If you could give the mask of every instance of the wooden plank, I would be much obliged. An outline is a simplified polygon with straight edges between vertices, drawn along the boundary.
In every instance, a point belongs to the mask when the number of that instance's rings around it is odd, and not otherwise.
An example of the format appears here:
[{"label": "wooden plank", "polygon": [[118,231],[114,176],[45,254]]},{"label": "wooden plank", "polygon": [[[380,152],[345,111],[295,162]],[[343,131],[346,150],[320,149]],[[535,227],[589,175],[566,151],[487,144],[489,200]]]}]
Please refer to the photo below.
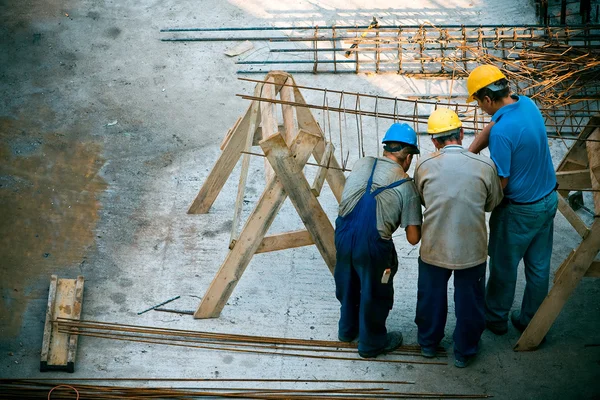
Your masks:
[{"label": "wooden plank", "polygon": [[[254,146],[258,146],[260,142],[263,138],[262,127],[258,126],[254,135],[254,137],[252,145]],[[285,131],[285,126],[280,124],[279,126],[278,124],[278,131],[282,133],[286,132]]]},{"label": "wooden plank", "polygon": [[583,239],[589,234],[589,230],[587,226],[576,213],[568,203],[562,196],[558,196],[558,208],[561,213]]},{"label": "wooden plank", "polygon": [[[287,145],[290,146],[296,136],[296,122],[294,114],[294,107],[291,105],[281,104],[285,133],[284,137]],[[282,101],[294,102],[294,97],[293,88],[289,86],[281,86],[280,96]]]},{"label": "wooden plank", "polygon": [[556,172],[556,178],[560,189],[567,188],[570,190],[574,190],[591,189],[590,169],[578,169],[580,170],[566,171],[562,171]]},{"label": "wooden plank", "polygon": [[[55,305],[54,318],[72,318],[73,314],[73,305],[75,296],[76,282],[74,279],[58,279]],[[50,344],[50,348],[48,361],[48,365],[61,366],[67,366],[68,352],[68,334],[59,332],[53,328]]]},{"label": "wooden plank", "polygon": [[578,247],[570,261],[565,266],[563,271],[520,338],[514,348],[515,351],[528,351],[535,350],[547,333],[562,309],[567,300],[585,274],[600,249],[600,224],[597,218],[590,228],[590,232]]},{"label": "wooden plank", "polygon": [[230,138],[195,199],[188,210],[188,214],[203,214],[207,213],[230,175],[240,157],[240,153],[244,147],[250,122],[252,102],[242,120],[233,131]]},{"label": "wooden plank", "polygon": [[48,364],[50,344],[52,333],[52,322],[54,319],[54,312],[56,296],[57,284],[58,279],[56,275],[52,275],[50,282],[49,291],[44,329],[42,347],[41,352],[40,371],[44,372],[48,370]]},{"label": "wooden plank", "polygon": [[[317,163],[321,163],[325,152],[325,136],[317,122],[309,109],[305,107],[297,106],[296,109],[298,128],[306,130],[314,134],[320,135],[323,139],[315,148],[313,152],[313,155]],[[329,185],[339,204],[341,202],[342,194],[346,179],[344,174],[340,169],[342,168],[333,154],[330,163],[331,168],[328,171],[326,178]],[[300,91],[296,88],[294,88],[294,95],[296,102],[306,103],[304,98]]]},{"label": "wooden plank", "polygon": [[220,146],[220,150],[222,151],[223,150],[230,139],[231,138],[231,134],[235,131],[242,120],[242,117],[239,117],[236,121],[233,127],[229,129],[222,142]]},{"label": "wooden plank", "polygon": [[[80,320],[83,301],[84,277],[79,275],[76,281],[74,298],[73,305],[73,310],[71,318],[78,320]],[[70,334],[69,338],[67,356],[67,372],[73,373],[76,357],[78,338],[79,336],[75,334]]]},{"label": "wooden plank", "polygon": [[286,144],[284,139],[279,133],[261,142],[262,149],[293,204],[321,254],[332,274],[335,268],[336,256],[334,240],[334,228],[317,199],[311,191],[310,186],[302,171],[302,165],[298,165]]},{"label": "wooden plank", "polygon": [[331,157],[333,153],[334,147],[331,143],[327,143],[325,149],[322,159],[321,165],[324,165],[321,167],[319,169],[311,187],[311,190],[314,195],[318,197],[321,191],[328,172],[328,168],[330,164]]},{"label": "wooden plank", "polygon": [[[588,167],[589,164],[586,149],[585,142],[576,142],[571,151],[569,155],[565,159],[565,164],[571,164],[579,166],[579,170],[582,167]],[[563,167],[562,171],[563,170],[569,170]]]},{"label": "wooden plank", "polygon": [[590,170],[591,186],[594,191],[593,195],[595,215],[600,215],[600,128],[595,128],[593,132],[590,134],[589,139],[594,140],[586,142]]},{"label": "wooden plank", "polygon": [[[261,117],[262,139],[265,139],[277,133],[278,126],[274,103],[264,102],[260,102]],[[271,84],[264,84],[261,94],[262,98],[275,99],[275,85]],[[264,161],[265,174],[265,178],[267,182],[273,178],[273,171],[266,158]],[[267,82],[273,82],[275,81],[273,77],[268,77]]]},{"label": "wooden plank", "polygon": [[[586,150],[586,142],[582,141],[574,142],[574,143],[565,155],[558,166],[557,171],[564,171],[576,169],[580,169],[588,166]],[[578,136],[579,139],[587,139],[600,123],[600,114],[596,114],[591,118]]]},{"label": "wooden plank", "polygon": [[264,237],[260,245],[256,251],[256,253],[263,253],[300,247],[304,246],[313,245],[314,243],[310,234],[307,230],[298,230]]},{"label": "wooden plank", "polygon": [[[287,196],[285,191],[277,176],[270,180],[250,216],[246,222],[234,247],[228,254],[208,289],[195,313],[193,318],[214,318],[218,317],[242,275],[262,241]],[[312,151],[321,138],[306,131],[300,130],[297,138],[292,147],[292,153],[295,154],[298,165],[305,165],[309,158]]]},{"label": "wooden plank", "polygon": [[572,249],[570,253],[563,261],[555,273],[554,279],[553,280],[553,284],[555,284],[559,279],[561,274],[564,272],[565,268],[570,262],[575,253],[575,249]]},{"label": "wooden plank", "polygon": [[[250,161],[250,154],[243,154],[237,193],[232,223],[232,227],[230,239],[230,244],[237,240],[239,220],[242,208]],[[257,116],[258,117],[259,104],[255,101],[251,108],[250,122],[246,136],[246,141],[244,149],[248,153],[251,149],[255,131],[258,124]],[[254,96],[259,96],[262,89],[263,84],[259,84],[255,87]]]},{"label": "wooden plank", "polygon": [[600,261],[594,261],[590,266],[585,275],[585,277],[593,277],[597,278],[600,277]]},{"label": "wooden plank", "polygon": [[274,88],[275,86],[275,93],[276,95],[280,93],[280,91],[283,87],[282,85],[290,82],[291,80],[293,83],[293,78],[291,74],[283,71],[271,71],[266,75],[265,80],[272,79],[275,83]]}]

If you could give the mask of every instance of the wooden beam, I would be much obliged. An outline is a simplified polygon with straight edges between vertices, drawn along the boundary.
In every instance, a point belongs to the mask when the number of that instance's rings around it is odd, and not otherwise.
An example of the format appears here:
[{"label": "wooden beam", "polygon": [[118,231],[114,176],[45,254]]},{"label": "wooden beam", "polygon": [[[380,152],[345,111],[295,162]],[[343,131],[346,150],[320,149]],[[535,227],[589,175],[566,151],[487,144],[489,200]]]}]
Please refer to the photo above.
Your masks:
[{"label": "wooden beam", "polygon": [[578,247],[568,263],[564,267],[563,271],[527,327],[514,348],[515,351],[526,351],[535,350],[547,333],[562,309],[567,300],[586,273],[600,249],[600,222],[597,218],[590,228],[590,232]]},{"label": "wooden beam", "polygon": [[553,284],[557,284],[556,283],[559,279],[562,273],[564,272],[565,268],[570,262],[575,253],[575,249],[572,249],[570,253],[563,261],[557,270],[556,269],[555,275],[553,280]]},{"label": "wooden beam", "polygon": [[[309,109],[304,107],[298,106],[296,109],[297,120],[299,129],[304,129],[315,134],[320,135],[323,139],[315,148],[313,155],[317,163],[322,163],[325,150],[325,136],[316,120]],[[329,185],[339,204],[341,202],[342,194],[346,179],[344,173],[339,169],[342,169],[334,154],[331,159],[330,164],[331,167],[328,171],[326,178]],[[304,98],[300,91],[296,88],[294,88],[294,95],[296,102],[306,103]]]},{"label": "wooden beam", "polygon": [[58,279],[56,275],[52,275],[51,280],[46,315],[46,323],[44,329],[44,335],[42,345],[40,368],[40,372],[51,371],[61,371],[74,372],[74,366],[76,355],[78,335],[69,333],[60,332],[57,327],[56,318],[65,318],[79,320],[81,313],[84,280],[81,275],[76,279]]},{"label": "wooden beam", "polygon": [[207,213],[230,175],[240,157],[246,141],[246,135],[250,124],[252,103],[242,119],[233,131],[222,152],[188,211],[188,214],[203,214]]},{"label": "wooden beam", "polygon": [[[253,141],[252,146],[258,146],[260,142],[263,138],[262,127],[258,126],[255,132]],[[284,133],[285,131],[285,126],[280,124],[279,126],[278,124],[278,132]],[[260,108],[259,110],[259,116],[260,114]]]},{"label": "wooden beam", "polygon": [[[214,318],[218,317],[242,275],[261,243],[287,196],[282,184],[276,176],[266,184],[267,185],[262,195],[244,226],[236,243],[232,250],[228,252],[227,256],[209,287],[193,317],[195,318]],[[297,138],[292,147],[292,152],[295,156],[298,165],[304,166],[308,160],[315,146],[322,138],[308,132],[300,130]]]},{"label": "wooden beam", "polygon": [[[83,300],[84,280],[84,276],[78,276],[75,285],[74,303],[71,319],[79,320],[81,316],[82,305]],[[77,346],[78,342],[79,335],[75,334],[70,334],[69,337],[67,355],[67,372],[74,372],[74,367],[76,359]]]},{"label": "wooden beam", "polygon": [[[260,102],[261,117],[262,139],[265,139],[277,133],[278,126],[274,103],[266,102]],[[267,83],[263,85],[261,97],[269,99],[275,99],[275,85]],[[264,168],[265,178],[267,182],[273,178],[273,171],[266,158],[264,161]],[[275,82],[274,77],[270,77],[266,80],[269,82]]]},{"label": "wooden beam", "polygon": [[[232,223],[232,228],[230,238],[230,244],[237,240],[238,236],[238,230],[239,220],[243,205],[243,201],[251,156],[248,154],[243,154],[238,187]],[[255,101],[251,108],[250,122],[246,136],[246,140],[244,149],[247,153],[251,150],[253,139],[259,121],[257,120],[258,116],[259,104]],[[263,84],[258,84],[255,88],[254,95],[256,96],[260,96]]]},{"label": "wooden beam", "polygon": [[561,213],[582,238],[584,238],[589,234],[589,230],[587,226],[576,213],[568,203],[562,196],[558,196],[558,208]]},{"label": "wooden beam", "polygon": [[590,169],[579,169],[579,170],[567,171],[560,171],[556,172],[556,177],[559,188],[568,188],[571,190],[591,189]]},{"label": "wooden beam", "polygon": [[332,225],[317,199],[311,191],[310,185],[302,172],[302,165],[298,164],[287,146],[283,137],[278,134],[264,140],[260,144],[268,160],[310,234],[332,274],[335,267],[336,258],[334,238],[334,230]]},{"label": "wooden beam", "polygon": [[298,230],[264,237],[256,252],[257,253],[262,253],[294,248],[311,245],[315,244],[310,234],[307,230]]},{"label": "wooden beam", "polygon": [[590,170],[591,186],[594,191],[593,195],[595,215],[600,215],[600,128],[595,128],[593,132],[589,135],[589,139],[594,140],[586,142]]},{"label": "wooden beam", "polygon": [[[294,108],[292,105],[282,104],[282,112],[285,131],[284,137],[287,145],[290,146],[296,135],[297,130],[296,125],[296,120],[294,114]],[[280,92],[281,101],[294,102],[294,97],[293,88],[289,86],[282,86]]]},{"label": "wooden beam", "polygon": [[47,304],[46,317],[43,334],[43,338],[41,352],[40,371],[44,372],[48,370],[48,364],[50,348],[50,342],[52,334],[52,326],[54,318],[55,301],[56,297],[57,285],[58,280],[57,275],[52,275],[50,282],[48,300]]},{"label": "wooden beam", "polygon": [[239,117],[236,121],[233,127],[229,129],[222,142],[220,146],[220,150],[223,151],[226,145],[230,139],[231,138],[231,134],[235,131],[242,120],[242,117]]},{"label": "wooden beam", "polygon": [[[586,150],[586,146],[584,141],[578,141],[580,142],[575,142],[567,156],[564,159],[564,164],[562,170],[567,170],[587,168],[589,164]],[[567,164],[572,164],[567,168],[566,169]],[[579,166],[578,168],[575,167]]]},{"label": "wooden beam", "polygon": [[593,277],[597,278],[600,277],[600,261],[594,261],[590,266],[585,275],[585,277]]},{"label": "wooden beam", "polygon": [[325,151],[321,160],[321,166],[319,168],[312,185],[311,190],[314,195],[318,197],[321,191],[329,169],[331,157],[333,153],[334,147],[332,143],[326,143]]}]

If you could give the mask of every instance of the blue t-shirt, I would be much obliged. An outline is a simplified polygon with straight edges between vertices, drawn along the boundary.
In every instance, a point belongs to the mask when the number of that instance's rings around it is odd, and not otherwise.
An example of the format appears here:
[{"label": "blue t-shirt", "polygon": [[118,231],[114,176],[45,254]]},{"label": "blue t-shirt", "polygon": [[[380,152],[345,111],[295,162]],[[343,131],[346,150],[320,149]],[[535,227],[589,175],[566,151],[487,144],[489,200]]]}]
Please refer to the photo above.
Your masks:
[{"label": "blue t-shirt", "polygon": [[510,178],[504,192],[505,197],[517,202],[527,203],[537,201],[552,191],[556,184],[556,177],[550,153],[544,120],[539,110],[532,100],[525,96],[513,96],[516,102],[502,107],[491,117],[495,124],[490,131],[489,146],[491,158],[495,163],[500,177]]}]

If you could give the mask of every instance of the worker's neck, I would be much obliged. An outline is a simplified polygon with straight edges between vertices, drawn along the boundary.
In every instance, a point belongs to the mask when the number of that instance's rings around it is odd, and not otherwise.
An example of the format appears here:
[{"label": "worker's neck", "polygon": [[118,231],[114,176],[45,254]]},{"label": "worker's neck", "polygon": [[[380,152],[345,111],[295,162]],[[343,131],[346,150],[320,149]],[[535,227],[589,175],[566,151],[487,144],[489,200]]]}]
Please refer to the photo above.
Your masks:
[{"label": "worker's neck", "polygon": [[387,158],[399,165],[403,170],[404,171],[406,171],[404,163],[397,157],[392,153],[390,153],[384,152],[383,157]]},{"label": "worker's neck", "polygon": [[455,145],[462,146],[462,140],[450,140],[452,141],[447,141],[443,144],[440,143],[436,144],[436,148],[439,150],[445,148],[445,147]]},{"label": "worker's neck", "polygon": [[498,110],[507,105],[512,104],[516,102],[516,100],[509,95],[510,96],[505,97],[498,101],[492,103],[492,111],[491,115],[495,114]]}]

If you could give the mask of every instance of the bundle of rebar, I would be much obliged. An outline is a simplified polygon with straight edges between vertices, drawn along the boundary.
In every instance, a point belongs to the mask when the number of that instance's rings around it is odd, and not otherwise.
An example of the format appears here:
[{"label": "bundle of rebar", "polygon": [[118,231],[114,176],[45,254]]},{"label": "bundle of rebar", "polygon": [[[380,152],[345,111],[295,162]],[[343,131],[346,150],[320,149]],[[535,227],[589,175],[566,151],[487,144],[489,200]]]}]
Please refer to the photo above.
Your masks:
[{"label": "bundle of rebar", "polygon": [[[169,345],[190,348],[254,354],[299,357],[317,359],[359,361],[389,363],[420,364],[447,365],[447,362],[422,360],[419,346],[403,346],[385,357],[377,358],[361,358],[357,356],[356,343],[347,343],[335,341],[309,340],[206,332],[119,324],[94,321],[82,321],[60,318],[54,321],[59,332],[84,336],[143,343]],[[445,350],[439,347],[439,356],[446,356]]]},{"label": "bundle of rebar", "polygon": [[[223,398],[256,399],[302,399],[306,400],[329,399],[347,400],[362,399],[480,399],[494,397],[486,394],[462,394],[423,392],[402,392],[389,388],[406,382],[390,381],[351,381],[318,380],[236,379],[125,379],[82,379],[78,380],[68,379],[0,379],[0,391],[3,399],[58,399],[62,400],[81,399],[144,399],[149,398],[176,399]],[[170,384],[176,381],[185,381],[189,383],[228,382],[243,382],[257,386],[253,388],[227,387],[175,387],[163,386],[155,387],[117,386],[116,383],[135,383],[140,382]],[[327,387],[308,389],[281,388],[281,383],[310,382],[316,385],[327,385]],[[81,381],[102,381],[114,385],[104,385],[82,384]],[[278,385],[274,387],[267,387],[267,383]]]}]

